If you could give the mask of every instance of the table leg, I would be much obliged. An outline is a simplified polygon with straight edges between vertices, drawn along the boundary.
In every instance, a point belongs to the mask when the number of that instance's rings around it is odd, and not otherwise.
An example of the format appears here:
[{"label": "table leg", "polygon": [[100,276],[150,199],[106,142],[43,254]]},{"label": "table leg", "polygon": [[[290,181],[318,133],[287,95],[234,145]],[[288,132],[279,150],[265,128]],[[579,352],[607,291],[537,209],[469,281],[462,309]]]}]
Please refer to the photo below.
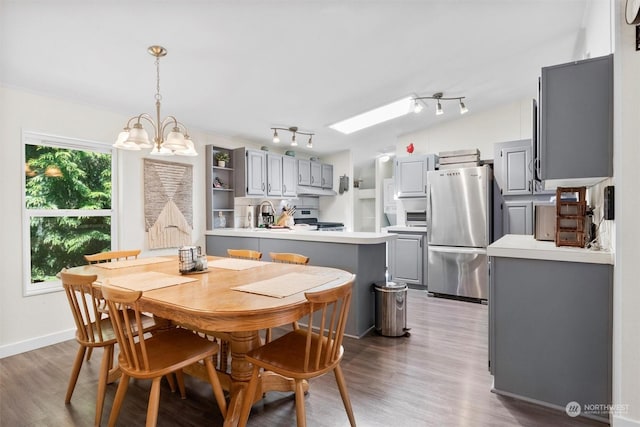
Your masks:
[{"label": "table leg", "polygon": [[225,427],[238,426],[240,412],[243,400],[250,397],[246,396],[247,387],[251,377],[252,368],[245,358],[247,352],[260,345],[260,339],[257,331],[252,332],[235,332],[231,333],[231,344],[230,342],[232,360],[231,363],[231,378],[232,382],[230,391],[231,397],[227,410],[227,415],[224,424]]}]

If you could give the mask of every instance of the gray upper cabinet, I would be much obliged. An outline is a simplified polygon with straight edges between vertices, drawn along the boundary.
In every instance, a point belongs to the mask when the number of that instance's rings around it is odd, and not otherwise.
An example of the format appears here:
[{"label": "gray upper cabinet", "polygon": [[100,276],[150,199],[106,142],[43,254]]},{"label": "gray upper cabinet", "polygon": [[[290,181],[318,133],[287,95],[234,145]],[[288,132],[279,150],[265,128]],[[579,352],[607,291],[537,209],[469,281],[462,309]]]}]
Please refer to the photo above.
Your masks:
[{"label": "gray upper cabinet", "polygon": [[278,154],[266,153],[267,169],[267,196],[282,196],[283,190],[283,156]]},{"label": "gray upper cabinet", "polygon": [[322,164],[321,167],[321,184],[322,188],[332,189],[333,187],[333,165],[329,164]]},{"label": "gray upper cabinet", "polygon": [[515,141],[515,145],[512,143],[504,144],[499,153],[500,157],[494,161],[495,175],[496,179],[503,195],[523,195],[532,193],[532,147],[530,139],[521,141]]},{"label": "gray upper cabinet", "polygon": [[310,185],[313,187],[322,187],[322,164],[318,162],[312,161],[310,163]]},{"label": "gray upper cabinet", "polygon": [[289,197],[295,197],[297,193],[296,191],[298,178],[298,174],[297,163],[296,159],[290,156],[286,155],[282,157],[282,196]]},{"label": "gray upper cabinet", "polygon": [[542,180],[555,180],[583,178],[610,177],[613,172],[612,160],[613,140],[613,55],[542,68],[540,87],[540,109],[539,113],[540,125],[540,171]]},{"label": "gray upper cabinet", "polygon": [[397,158],[395,164],[395,173],[396,193],[398,198],[426,197],[427,193],[427,171],[435,169],[436,155],[412,155],[410,156]]},{"label": "gray upper cabinet", "polygon": [[246,161],[244,173],[246,186],[244,188],[247,196],[255,195],[256,196],[264,196],[266,189],[266,154],[264,151],[256,150],[247,150],[245,155]]},{"label": "gray upper cabinet", "polygon": [[300,159],[297,160],[298,168],[298,185],[307,186],[311,185],[311,160],[306,160]]}]

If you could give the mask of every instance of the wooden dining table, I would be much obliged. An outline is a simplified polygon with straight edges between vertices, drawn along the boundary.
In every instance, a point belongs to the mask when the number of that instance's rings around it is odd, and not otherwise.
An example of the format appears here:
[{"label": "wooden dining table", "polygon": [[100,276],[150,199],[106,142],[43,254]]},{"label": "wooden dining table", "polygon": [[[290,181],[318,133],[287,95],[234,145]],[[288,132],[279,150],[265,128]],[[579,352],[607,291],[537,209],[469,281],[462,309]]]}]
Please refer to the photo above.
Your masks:
[{"label": "wooden dining table", "polygon": [[[256,402],[268,391],[294,391],[292,380],[270,373],[264,373],[255,396],[246,396],[248,383],[251,377],[251,366],[245,359],[246,352],[261,345],[260,330],[289,324],[298,320],[307,313],[308,303],[304,294],[309,289],[318,290],[339,286],[352,279],[353,274],[343,270],[325,267],[244,260],[209,256],[207,260],[208,268],[206,272],[186,275],[180,275],[178,257],[162,256],[69,268],[69,272],[77,274],[94,274],[98,276],[97,283],[143,290],[141,305],[143,310],[181,325],[201,331],[215,331],[230,337],[231,364],[229,373],[219,372],[222,384],[229,390],[230,400],[224,426],[236,426],[243,400],[249,398]],[[187,373],[206,378],[206,372],[194,365]],[[271,292],[270,287],[277,296],[262,294]],[[250,289],[236,289],[246,286]]]}]

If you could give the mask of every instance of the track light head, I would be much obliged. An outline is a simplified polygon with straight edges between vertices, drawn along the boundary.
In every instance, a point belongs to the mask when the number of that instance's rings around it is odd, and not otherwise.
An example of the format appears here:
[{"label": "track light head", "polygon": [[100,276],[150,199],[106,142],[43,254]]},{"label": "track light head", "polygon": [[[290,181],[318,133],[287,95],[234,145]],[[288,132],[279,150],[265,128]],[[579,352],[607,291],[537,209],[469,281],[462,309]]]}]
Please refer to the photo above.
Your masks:
[{"label": "track light head", "polygon": [[422,104],[417,99],[415,100],[414,101],[414,113],[420,113],[423,109],[424,108]]},{"label": "track light head", "polygon": [[278,143],[280,142],[280,138],[279,137],[276,129],[274,129],[273,140],[274,143]]},{"label": "track light head", "polygon": [[440,102],[438,99],[436,109],[436,115],[441,115],[443,114],[443,110]]},{"label": "track light head", "polygon": [[461,98],[460,100],[460,114],[464,114],[468,112],[468,108],[467,108]]}]

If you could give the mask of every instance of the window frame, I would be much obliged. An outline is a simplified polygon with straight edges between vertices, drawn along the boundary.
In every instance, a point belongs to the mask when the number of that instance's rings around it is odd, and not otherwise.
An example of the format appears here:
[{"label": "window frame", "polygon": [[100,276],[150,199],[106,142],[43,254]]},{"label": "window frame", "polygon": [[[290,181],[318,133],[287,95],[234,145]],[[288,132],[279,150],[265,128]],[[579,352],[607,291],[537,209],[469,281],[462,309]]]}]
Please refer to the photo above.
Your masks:
[{"label": "window frame", "polygon": [[[115,149],[107,143],[52,135],[34,131],[23,130],[22,135],[20,172],[21,176],[22,248],[22,281],[23,297],[63,291],[60,279],[46,282],[31,283],[31,245],[30,224],[31,218],[36,217],[94,216],[111,217],[111,248],[117,248],[118,224],[116,212],[118,212],[118,203],[117,166],[118,160]],[[26,145],[36,145],[67,149],[97,152],[111,155],[111,209],[90,210],[74,209],[27,209],[26,204],[26,178],[24,167],[26,160]]]}]

